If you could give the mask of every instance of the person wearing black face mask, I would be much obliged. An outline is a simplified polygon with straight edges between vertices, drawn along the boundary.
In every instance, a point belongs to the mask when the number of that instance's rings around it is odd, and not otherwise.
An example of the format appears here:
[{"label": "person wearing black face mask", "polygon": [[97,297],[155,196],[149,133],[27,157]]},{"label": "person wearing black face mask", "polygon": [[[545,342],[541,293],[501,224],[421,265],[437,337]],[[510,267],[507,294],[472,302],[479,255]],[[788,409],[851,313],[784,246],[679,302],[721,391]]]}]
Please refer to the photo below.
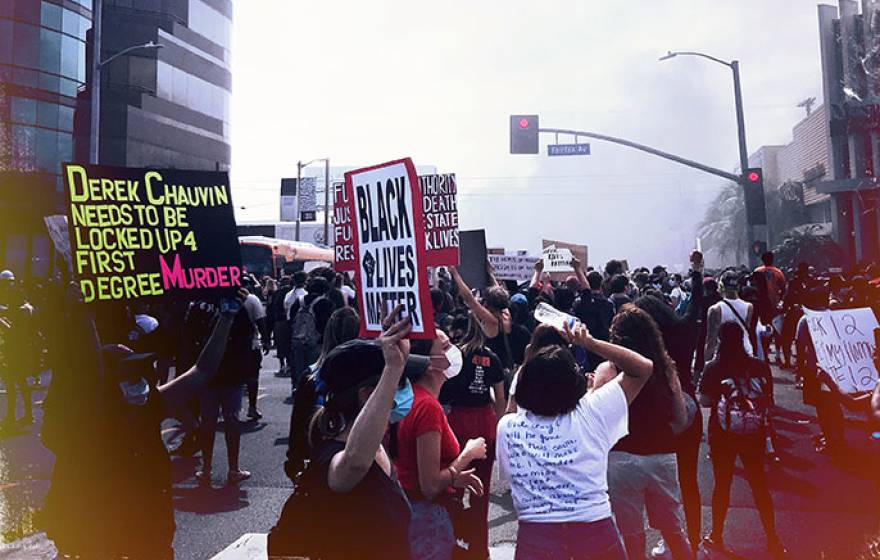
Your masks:
[{"label": "person wearing black face mask", "polygon": [[223,355],[233,318],[240,308],[244,293],[221,304],[221,316],[195,365],[169,383],[157,388],[152,366],[155,356],[138,355],[119,345],[101,346],[94,323],[82,301],[82,294],[73,286],[69,291],[63,332],[55,333],[53,377],[44,406],[43,442],[56,456],[51,485],[38,521],[62,556],[90,558],[168,559],[174,556],[172,545],[175,529],[171,490],[171,465],[160,434],[162,419],[175,414],[202,391],[215,375]]}]

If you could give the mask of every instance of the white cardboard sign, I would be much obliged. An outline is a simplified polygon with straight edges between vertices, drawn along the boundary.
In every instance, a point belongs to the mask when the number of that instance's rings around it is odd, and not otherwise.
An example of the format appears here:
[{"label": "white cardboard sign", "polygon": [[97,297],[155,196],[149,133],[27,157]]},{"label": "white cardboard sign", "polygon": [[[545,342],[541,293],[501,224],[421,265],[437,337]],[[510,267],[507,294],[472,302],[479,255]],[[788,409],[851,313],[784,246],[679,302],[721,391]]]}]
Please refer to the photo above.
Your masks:
[{"label": "white cardboard sign", "polygon": [[520,283],[529,281],[532,277],[534,273],[534,266],[540,259],[536,257],[532,257],[524,255],[505,255],[489,254],[488,257],[495,270],[495,277],[499,280],[508,280],[515,281]]},{"label": "white cardboard sign", "polygon": [[823,311],[804,310],[819,366],[829,374],[835,381],[842,392],[847,393],[873,390],[878,382],[878,373],[873,362],[875,347],[873,332],[879,323],[870,308],[851,309]]},{"label": "white cardboard sign", "polygon": [[573,258],[572,252],[569,248],[559,247],[554,244],[543,248],[544,272],[549,273],[573,273],[574,271],[570,264]]}]

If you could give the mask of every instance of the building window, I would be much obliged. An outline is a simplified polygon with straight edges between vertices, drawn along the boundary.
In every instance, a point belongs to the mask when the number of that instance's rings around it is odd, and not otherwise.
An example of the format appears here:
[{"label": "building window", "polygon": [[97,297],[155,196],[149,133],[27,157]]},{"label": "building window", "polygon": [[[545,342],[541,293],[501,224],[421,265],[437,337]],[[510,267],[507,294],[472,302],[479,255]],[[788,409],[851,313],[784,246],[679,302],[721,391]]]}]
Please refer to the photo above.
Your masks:
[{"label": "building window", "polygon": [[[29,68],[34,68],[38,66],[39,58],[39,28],[34,26],[20,23],[14,23],[13,28],[13,60],[16,65]],[[19,2],[18,5],[23,4],[28,4],[25,2]]]},{"label": "building window", "polygon": [[6,243],[5,266],[17,275],[26,276],[25,267],[27,256],[27,237],[22,234],[9,234],[6,239]]},{"label": "building window", "polygon": [[42,27],[47,27],[51,29],[58,30],[62,29],[62,8],[58,5],[43,1],[41,4],[41,16],[40,21]]},{"label": "building window", "polygon": [[39,68],[45,72],[52,74],[61,74],[61,56],[62,42],[60,33],[46,29],[41,29],[40,34],[40,61]]},{"label": "building window", "polygon": [[37,102],[32,99],[17,97],[11,97],[11,121],[17,123],[31,125],[35,124],[37,120]]},{"label": "building window", "polygon": [[41,101],[37,103],[37,124],[42,127],[50,128],[54,129],[58,128],[58,117],[59,113],[57,104],[44,102]]}]

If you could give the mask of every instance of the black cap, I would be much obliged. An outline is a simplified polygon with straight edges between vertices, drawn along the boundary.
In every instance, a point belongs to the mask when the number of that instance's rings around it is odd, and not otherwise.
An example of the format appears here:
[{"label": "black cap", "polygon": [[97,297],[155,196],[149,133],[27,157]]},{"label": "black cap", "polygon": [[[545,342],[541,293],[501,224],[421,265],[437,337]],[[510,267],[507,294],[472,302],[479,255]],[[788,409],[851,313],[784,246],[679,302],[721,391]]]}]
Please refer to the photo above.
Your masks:
[{"label": "black cap", "polygon": [[[320,377],[332,393],[338,394],[355,387],[360,386],[372,379],[380,377],[385,365],[384,357],[381,348],[377,342],[372,340],[356,339],[344,343],[333,349],[323,361],[320,371]],[[416,356],[410,355],[408,359],[401,379],[420,377],[428,367],[429,358],[425,356]]]}]

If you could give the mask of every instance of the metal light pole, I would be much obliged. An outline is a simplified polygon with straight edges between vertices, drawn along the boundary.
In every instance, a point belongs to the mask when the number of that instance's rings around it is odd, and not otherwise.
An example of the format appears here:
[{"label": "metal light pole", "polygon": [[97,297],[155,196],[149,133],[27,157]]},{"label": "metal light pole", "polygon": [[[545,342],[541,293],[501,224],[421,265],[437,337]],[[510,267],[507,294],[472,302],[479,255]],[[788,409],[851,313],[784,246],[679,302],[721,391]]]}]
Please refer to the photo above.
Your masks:
[{"label": "metal light pole", "polygon": [[329,234],[329,190],[330,162],[329,158],[322,158],[314,159],[304,163],[301,160],[297,162],[297,187],[296,210],[296,219],[295,240],[300,241],[300,231],[301,215],[300,211],[301,193],[301,174],[303,169],[314,163],[323,161],[325,164],[325,197],[324,212],[325,216],[324,221],[324,244],[329,246],[328,238]]},{"label": "metal light pole", "polygon": [[[749,166],[745,130],[744,115],[739,67],[739,63],[736,59],[730,62],[702,53],[690,51],[670,51],[664,56],[659,58],[660,62],[679,56],[695,56],[707,59],[730,68],[733,76],[735,104],[738,135],[738,142],[740,162],[740,174],[739,183],[745,187],[745,176]],[[754,240],[761,240],[768,243],[768,233],[766,225],[757,225],[749,224],[749,245]]]},{"label": "metal light pole", "polygon": [[100,97],[101,68],[121,56],[137,50],[162,48],[163,45],[152,42],[131,46],[111,56],[105,60],[101,62],[102,12],[103,0],[95,0],[93,12],[93,40],[91,98],[90,156],[89,161],[93,164],[98,164],[99,151]]}]

